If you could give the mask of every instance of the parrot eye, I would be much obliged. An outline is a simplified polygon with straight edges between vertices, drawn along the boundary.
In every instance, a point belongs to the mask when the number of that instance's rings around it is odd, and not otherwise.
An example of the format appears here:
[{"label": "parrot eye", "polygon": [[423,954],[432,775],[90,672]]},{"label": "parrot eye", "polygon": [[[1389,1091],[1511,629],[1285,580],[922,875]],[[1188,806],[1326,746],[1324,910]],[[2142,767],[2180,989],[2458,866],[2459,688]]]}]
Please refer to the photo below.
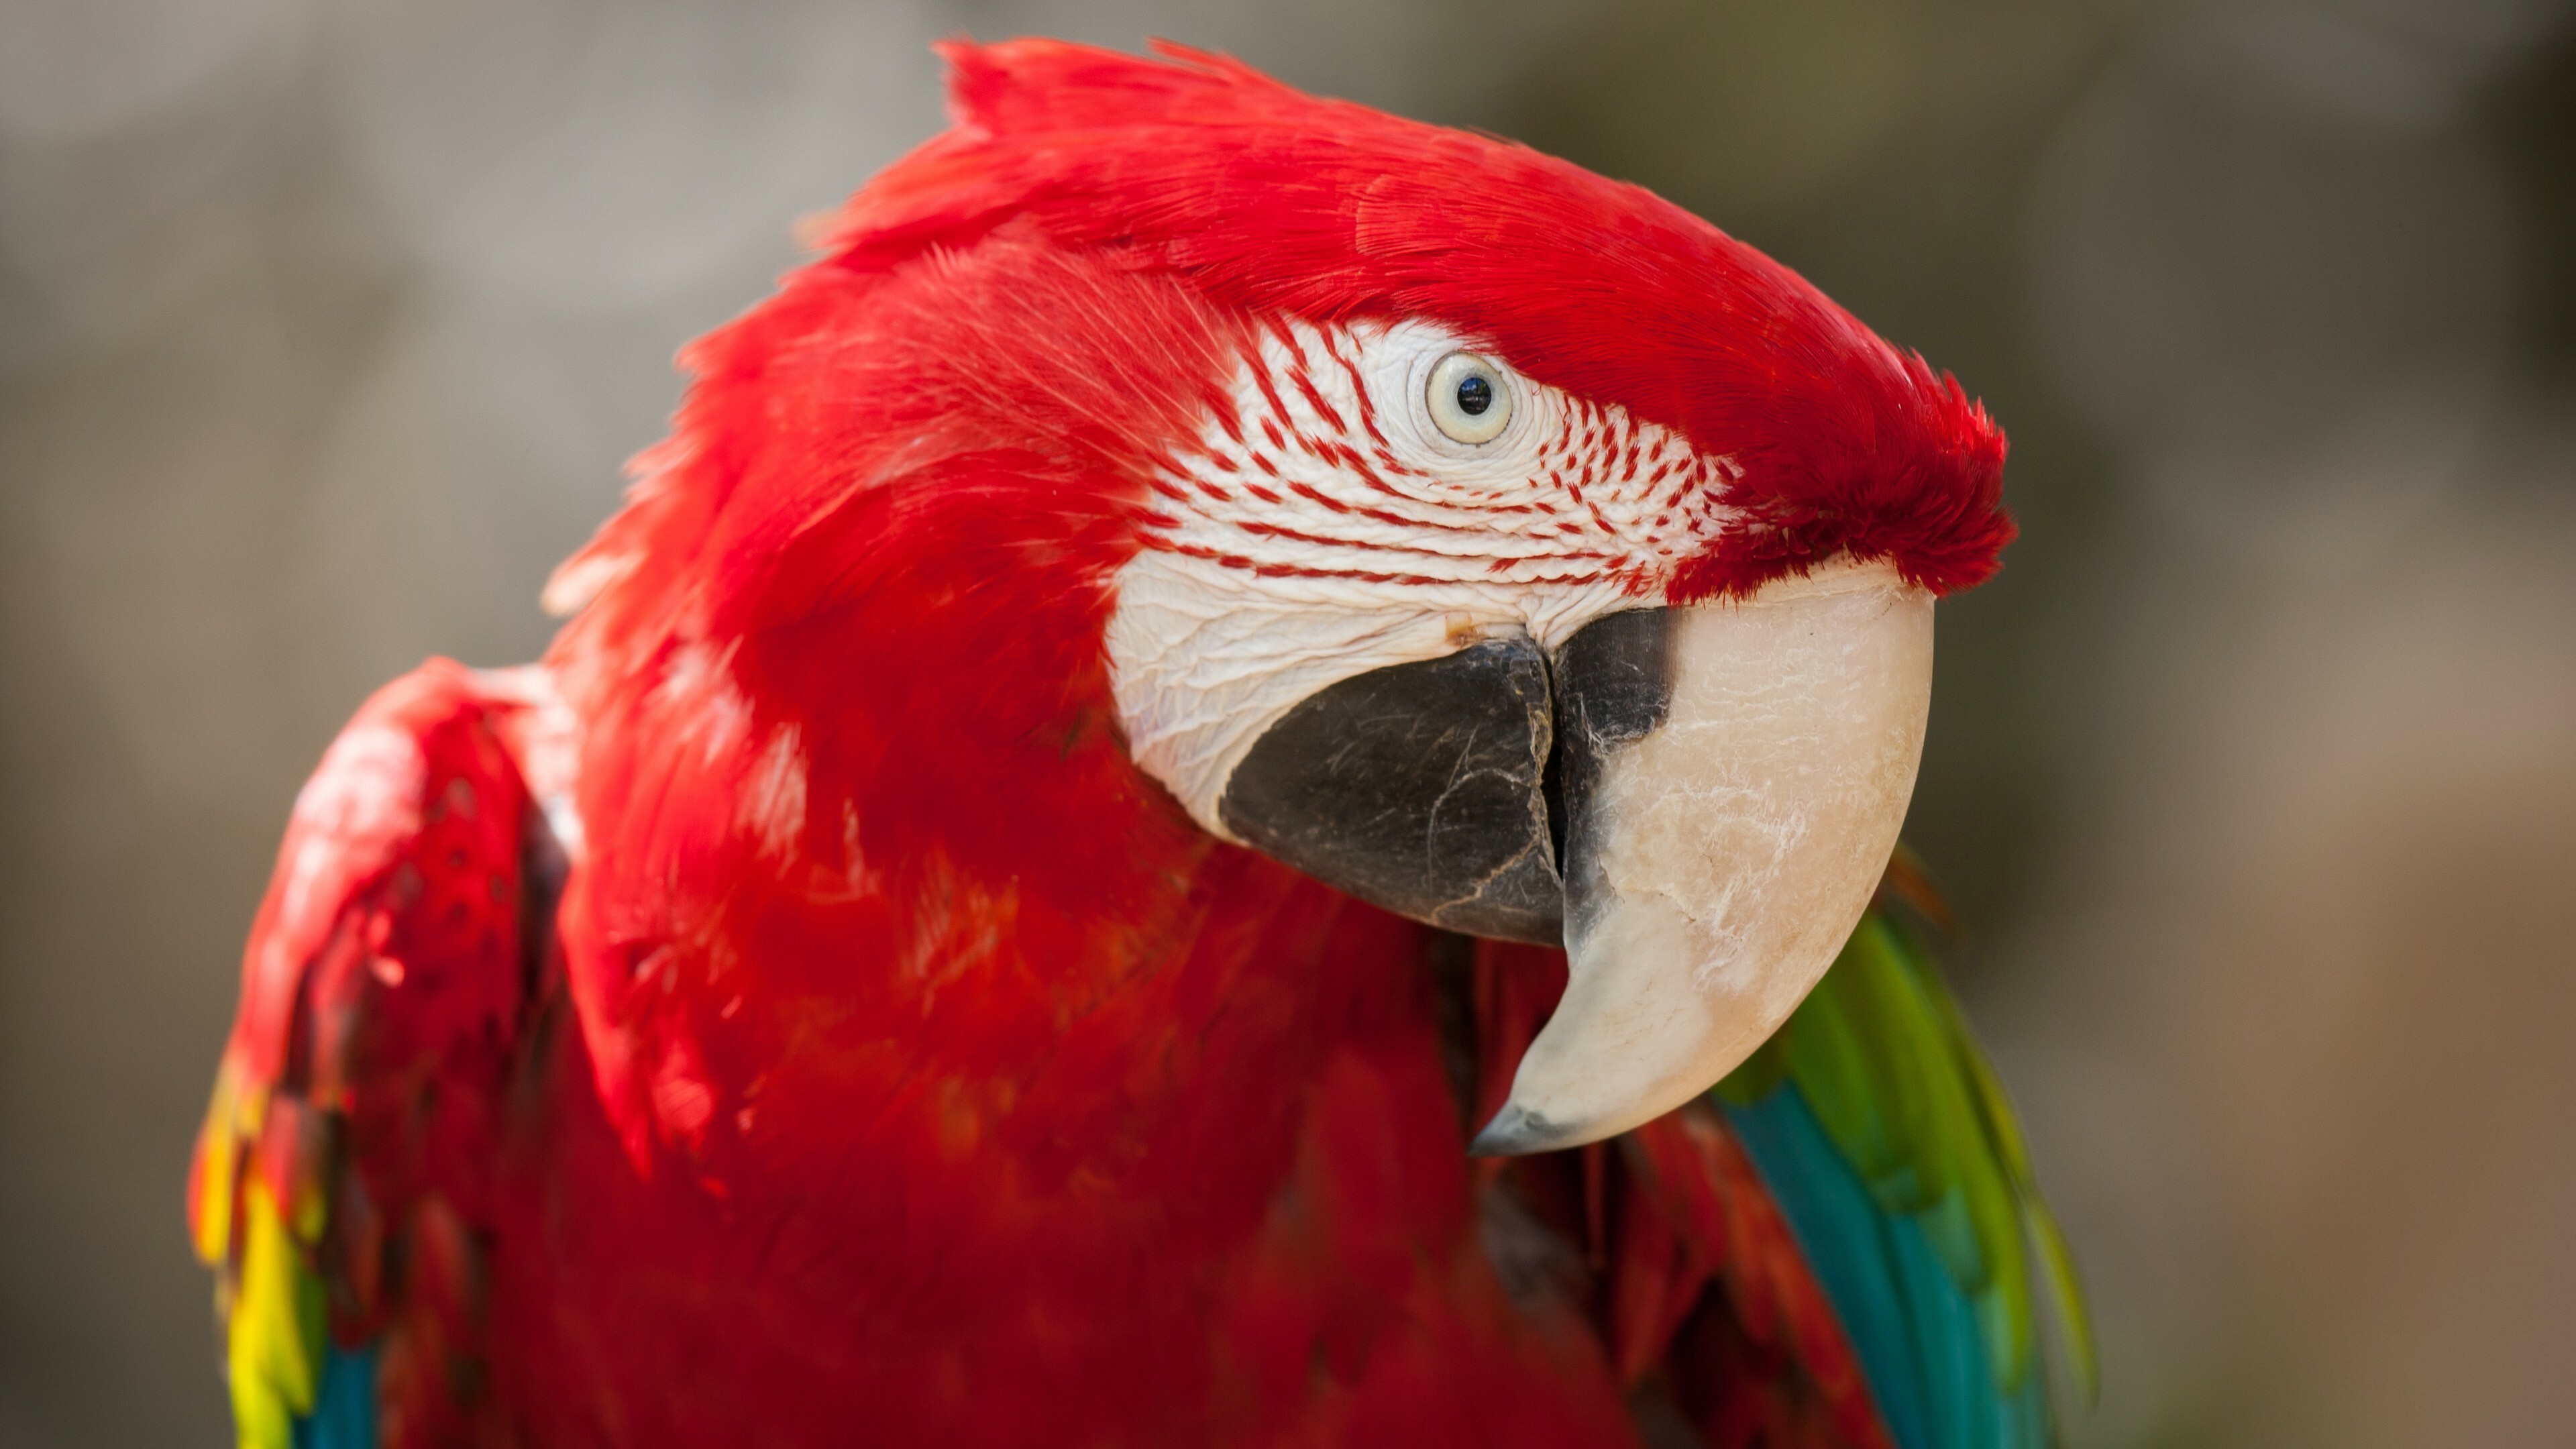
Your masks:
[{"label": "parrot eye", "polygon": [[1426,406],[1437,429],[1458,443],[1482,444],[1500,435],[1512,415],[1512,396],[1501,368],[1489,359],[1470,352],[1454,352],[1441,359],[1432,369],[1426,391]]}]

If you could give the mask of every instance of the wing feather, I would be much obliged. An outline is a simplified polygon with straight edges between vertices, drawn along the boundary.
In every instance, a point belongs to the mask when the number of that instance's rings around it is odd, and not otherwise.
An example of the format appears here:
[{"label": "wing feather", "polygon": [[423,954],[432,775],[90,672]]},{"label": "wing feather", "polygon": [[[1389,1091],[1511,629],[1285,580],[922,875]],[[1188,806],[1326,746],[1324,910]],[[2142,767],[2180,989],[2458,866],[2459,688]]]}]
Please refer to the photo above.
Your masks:
[{"label": "wing feather", "polygon": [[[335,743],[298,799],[244,957],[242,998],[191,1166],[189,1205],[195,1248],[216,1270],[237,1436],[244,1449],[370,1449],[379,1441],[378,1382],[388,1361],[435,1343],[434,1374],[471,1338],[438,1279],[459,1273],[453,1226],[474,1207],[530,976],[520,929],[529,794],[503,737],[531,706],[521,681],[435,660],[371,697]],[[404,1406],[425,1430],[448,1409],[429,1402]]]},{"label": "wing feather", "polygon": [[1889,1429],[1903,1449],[2035,1449],[2051,1440],[2047,1376],[2039,1348],[2032,1258],[2050,1294],[2068,1366],[2088,1395],[2096,1375],[2091,1337],[2069,1253],[2039,1190],[2010,1104],[1925,949],[1886,909],[1866,915],[1833,967],[1777,1037],[1716,1090],[1728,1119],[1784,1214],[1858,1353]]}]

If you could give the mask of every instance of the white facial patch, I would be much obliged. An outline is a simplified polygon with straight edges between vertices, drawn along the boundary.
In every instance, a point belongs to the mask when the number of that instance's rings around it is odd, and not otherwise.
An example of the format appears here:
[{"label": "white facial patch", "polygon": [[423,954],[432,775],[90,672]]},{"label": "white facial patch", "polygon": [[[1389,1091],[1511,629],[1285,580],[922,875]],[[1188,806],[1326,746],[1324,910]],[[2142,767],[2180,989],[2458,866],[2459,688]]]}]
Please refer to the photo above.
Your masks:
[{"label": "white facial patch", "polygon": [[1442,657],[1486,637],[1522,632],[1550,651],[1591,620],[1621,608],[1659,604],[1674,568],[1712,542],[1733,515],[1720,500],[1738,473],[1729,459],[1695,453],[1681,434],[1529,381],[1486,354],[1509,393],[1509,421],[1488,441],[1460,442],[1434,425],[1425,390],[1444,357],[1480,349],[1429,323],[1323,328],[1292,322],[1269,329],[1245,355],[1232,392],[1233,418],[1209,418],[1196,448],[1159,479],[1141,551],[1120,570],[1107,644],[1115,697],[1136,763],[1173,791],[1201,826],[1229,839],[1217,809],[1235,768],[1265,731],[1299,701],[1334,683],[1380,667]]}]

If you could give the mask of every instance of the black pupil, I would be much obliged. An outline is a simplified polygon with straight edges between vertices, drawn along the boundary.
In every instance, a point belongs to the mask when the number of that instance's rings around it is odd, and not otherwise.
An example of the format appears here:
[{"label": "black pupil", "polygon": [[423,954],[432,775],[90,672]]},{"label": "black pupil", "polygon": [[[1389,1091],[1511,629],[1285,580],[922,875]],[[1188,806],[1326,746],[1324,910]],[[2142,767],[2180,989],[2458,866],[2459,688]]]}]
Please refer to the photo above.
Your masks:
[{"label": "black pupil", "polygon": [[1460,410],[1470,416],[1479,416],[1489,409],[1493,401],[1493,386],[1487,378],[1471,375],[1461,380],[1456,387],[1456,401]]}]

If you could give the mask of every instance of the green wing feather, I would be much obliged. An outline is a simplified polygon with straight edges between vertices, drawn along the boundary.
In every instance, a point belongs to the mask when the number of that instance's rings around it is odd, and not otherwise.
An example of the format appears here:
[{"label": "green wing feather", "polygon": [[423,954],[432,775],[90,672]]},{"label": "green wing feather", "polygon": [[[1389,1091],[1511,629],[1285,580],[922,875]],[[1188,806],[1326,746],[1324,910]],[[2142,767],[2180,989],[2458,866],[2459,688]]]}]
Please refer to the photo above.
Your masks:
[{"label": "green wing feather", "polygon": [[[1882,1227],[1854,1226],[1851,1211],[1836,1212],[1831,1184],[1776,1180],[1772,1183],[1822,1278],[1831,1284],[1854,1254],[1886,1256],[1895,1234],[1923,1243],[1970,1310],[1995,1397],[2006,1405],[2041,1401],[2037,1294],[2049,1294],[2068,1366],[2088,1398],[2098,1382],[2095,1348],[2071,1256],[2038,1188],[2017,1117],[1923,944],[1881,907],[1866,915],[1836,962],[1784,1029],[1716,1089],[1757,1150],[1767,1176],[1816,1175],[1813,1160],[1793,1152],[1799,1134],[1820,1135],[1856,1179]],[[1866,1358],[1894,1358],[1895,1345],[1870,1354],[1871,1331],[1854,1324]]]}]

